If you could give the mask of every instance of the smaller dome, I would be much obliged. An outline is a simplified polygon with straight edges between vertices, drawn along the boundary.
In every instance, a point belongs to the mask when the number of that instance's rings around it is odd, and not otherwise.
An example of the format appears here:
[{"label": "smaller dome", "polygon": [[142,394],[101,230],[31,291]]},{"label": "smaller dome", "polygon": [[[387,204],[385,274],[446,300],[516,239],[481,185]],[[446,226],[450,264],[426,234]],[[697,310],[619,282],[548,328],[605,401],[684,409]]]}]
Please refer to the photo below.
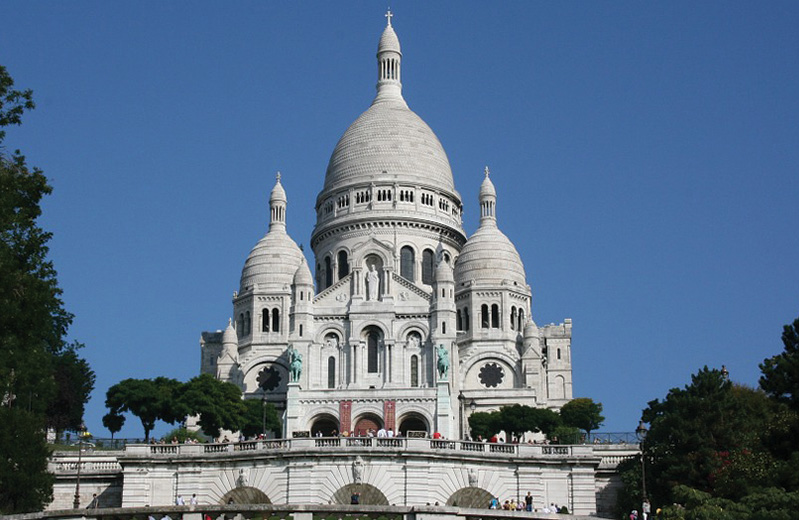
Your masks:
[{"label": "smaller dome", "polygon": [[232,323],[232,319],[229,319],[229,322],[224,332],[223,331],[222,342],[223,346],[232,344],[233,345],[237,345],[238,341],[237,335]]},{"label": "smaller dome", "polygon": [[295,286],[301,285],[305,285],[312,286],[314,282],[311,272],[307,263],[304,258],[301,264],[297,269],[295,273],[293,282]]},{"label": "smaller dome", "polygon": [[435,274],[435,280],[438,282],[454,282],[453,270],[452,269],[447,261],[442,259],[438,264]]},{"label": "smaller dome", "polygon": [[499,285],[508,281],[522,289],[526,288],[526,279],[524,267],[520,257],[515,247],[507,237],[495,226],[485,225],[479,228],[467,241],[460,253],[455,268],[455,279],[459,282],[474,281],[478,283]]},{"label": "smaller dome", "polygon": [[280,171],[278,172],[276,178],[276,184],[271,192],[270,199],[270,203],[279,202],[287,202],[287,197],[285,192],[280,181],[281,177]]},{"label": "smaller dome", "polygon": [[487,196],[496,198],[496,191],[494,186],[492,182],[489,177],[490,172],[486,165],[485,172],[485,177],[480,187],[479,194],[480,199]]},{"label": "smaller dome", "polygon": [[378,54],[385,52],[395,52],[401,54],[400,42],[390,22],[390,16],[389,21],[381,36],[378,47]]},{"label": "smaller dome", "polygon": [[259,289],[267,290],[274,289],[281,289],[292,284],[297,269],[304,260],[304,255],[295,242],[283,231],[279,228],[271,230],[257,243],[248,256],[242,271],[240,286],[241,293],[257,285]]}]

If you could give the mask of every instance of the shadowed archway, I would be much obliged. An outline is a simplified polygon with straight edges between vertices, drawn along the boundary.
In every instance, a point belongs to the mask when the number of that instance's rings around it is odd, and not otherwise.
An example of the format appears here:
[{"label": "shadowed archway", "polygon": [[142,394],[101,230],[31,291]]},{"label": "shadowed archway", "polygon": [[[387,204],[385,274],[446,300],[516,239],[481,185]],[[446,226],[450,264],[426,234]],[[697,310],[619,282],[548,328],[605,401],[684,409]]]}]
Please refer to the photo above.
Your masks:
[{"label": "shadowed archway", "polygon": [[385,495],[377,488],[368,484],[359,484],[351,483],[340,488],[333,494],[332,501],[333,504],[344,504],[349,505],[351,502],[351,497],[353,493],[360,492],[360,505],[390,505]]},{"label": "shadowed archway", "polygon": [[239,504],[270,504],[272,503],[268,496],[262,491],[256,488],[246,486],[235,488],[227,492],[220,500],[219,504],[226,504],[230,503]]},{"label": "shadowed archway", "polygon": [[458,490],[450,496],[446,503],[447,506],[470,508],[488,508],[492,497],[490,493],[483,489],[476,487],[466,487]]}]

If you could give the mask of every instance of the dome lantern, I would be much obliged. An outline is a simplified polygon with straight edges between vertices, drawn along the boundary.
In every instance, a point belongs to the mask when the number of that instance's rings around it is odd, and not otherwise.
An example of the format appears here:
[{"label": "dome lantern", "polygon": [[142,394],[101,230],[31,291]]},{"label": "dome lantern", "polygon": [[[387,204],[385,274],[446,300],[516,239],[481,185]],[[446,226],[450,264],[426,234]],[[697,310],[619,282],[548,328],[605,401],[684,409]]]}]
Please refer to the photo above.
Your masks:
[{"label": "dome lantern", "polygon": [[399,40],[391,24],[392,13],[389,9],[386,14],[387,24],[381,36],[377,50],[378,70],[377,95],[374,101],[375,103],[389,99],[402,100],[401,69],[401,59],[402,55]]},{"label": "dome lantern", "polygon": [[276,175],[276,183],[270,195],[270,231],[275,230],[281,230],[285,232],[286,227],[285,216],[287,201],[286,193],[281,184],[281,173],[278,171]]},{"label": "dome lantern", "polygon": [[480,221],[480,226],[489,225],[496,226],[496,191],[489,177],[490,173],[489,167],[487,165],[484,170],[485,178],[481,185],[479,193],[479,202],[481,210]]}]

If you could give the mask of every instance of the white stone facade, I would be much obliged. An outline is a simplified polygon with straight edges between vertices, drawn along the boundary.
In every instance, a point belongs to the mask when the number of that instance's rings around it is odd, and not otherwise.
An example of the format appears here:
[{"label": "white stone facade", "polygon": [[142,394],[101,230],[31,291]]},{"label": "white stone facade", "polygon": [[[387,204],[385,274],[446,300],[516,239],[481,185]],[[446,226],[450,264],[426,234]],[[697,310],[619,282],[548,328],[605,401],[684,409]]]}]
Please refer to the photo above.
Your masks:
[{"label": "white stone facade", "polygon": [[[242,272],[240,289],[233,296],[233,318],[224,332],[202,333],[202,371],[239,385],[247,398],[266,398],[284,412],[284,437],[296,431],[365,433],[368,429],[421,430],[454,438],[465,436],[472,402],[477,411],[491,411],[513,403],[557,409],[572,398],[571,359],[571,321],[540,327],[534,322],[525,269],[513,244],[498,228],[496,194],[487,167],[479,198],[481,220],[478,230],[469,238],[462,226],[462,206],[446,153],[432,130],[408,108],[401,91],[401,47],[395,31],[389,22],[379,42],[377,94],[371,106],[347,130],[333,151],[316,205],[317,222],[310,241],[315,256],[313,276],[302,252],[286,231],[287,197],[279,178],[270,196],[270,231],[253,247]],[[302,356],[300,379],[290,383],[290,347]],[[438,347],[442,345],[449,362],[449,371],[438,371]]]}]

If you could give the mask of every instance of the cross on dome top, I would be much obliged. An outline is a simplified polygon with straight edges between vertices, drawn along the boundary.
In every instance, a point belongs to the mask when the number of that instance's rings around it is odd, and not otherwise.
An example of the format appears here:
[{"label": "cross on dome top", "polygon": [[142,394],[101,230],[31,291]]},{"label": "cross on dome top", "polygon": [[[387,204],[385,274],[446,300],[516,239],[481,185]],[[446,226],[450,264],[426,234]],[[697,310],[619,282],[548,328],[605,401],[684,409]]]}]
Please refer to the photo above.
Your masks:
[{"label": "cross on dome top", "polygon": [[387,19],[387,26],[391,26],[391,18],[394,16],[389,7],[386,14],[384,15]]},{"label": "cross on dome top", "polygon": [[485,177],[488,178],[490,174],[490,171],[488,166],[485,166],[484,173],[485,173]]},{"label": "cross on dome top", "polygon": [[276,175],[276,179],[277,183],[280,183],[281,179],[281,172],[279,171],[277,171]]}]

